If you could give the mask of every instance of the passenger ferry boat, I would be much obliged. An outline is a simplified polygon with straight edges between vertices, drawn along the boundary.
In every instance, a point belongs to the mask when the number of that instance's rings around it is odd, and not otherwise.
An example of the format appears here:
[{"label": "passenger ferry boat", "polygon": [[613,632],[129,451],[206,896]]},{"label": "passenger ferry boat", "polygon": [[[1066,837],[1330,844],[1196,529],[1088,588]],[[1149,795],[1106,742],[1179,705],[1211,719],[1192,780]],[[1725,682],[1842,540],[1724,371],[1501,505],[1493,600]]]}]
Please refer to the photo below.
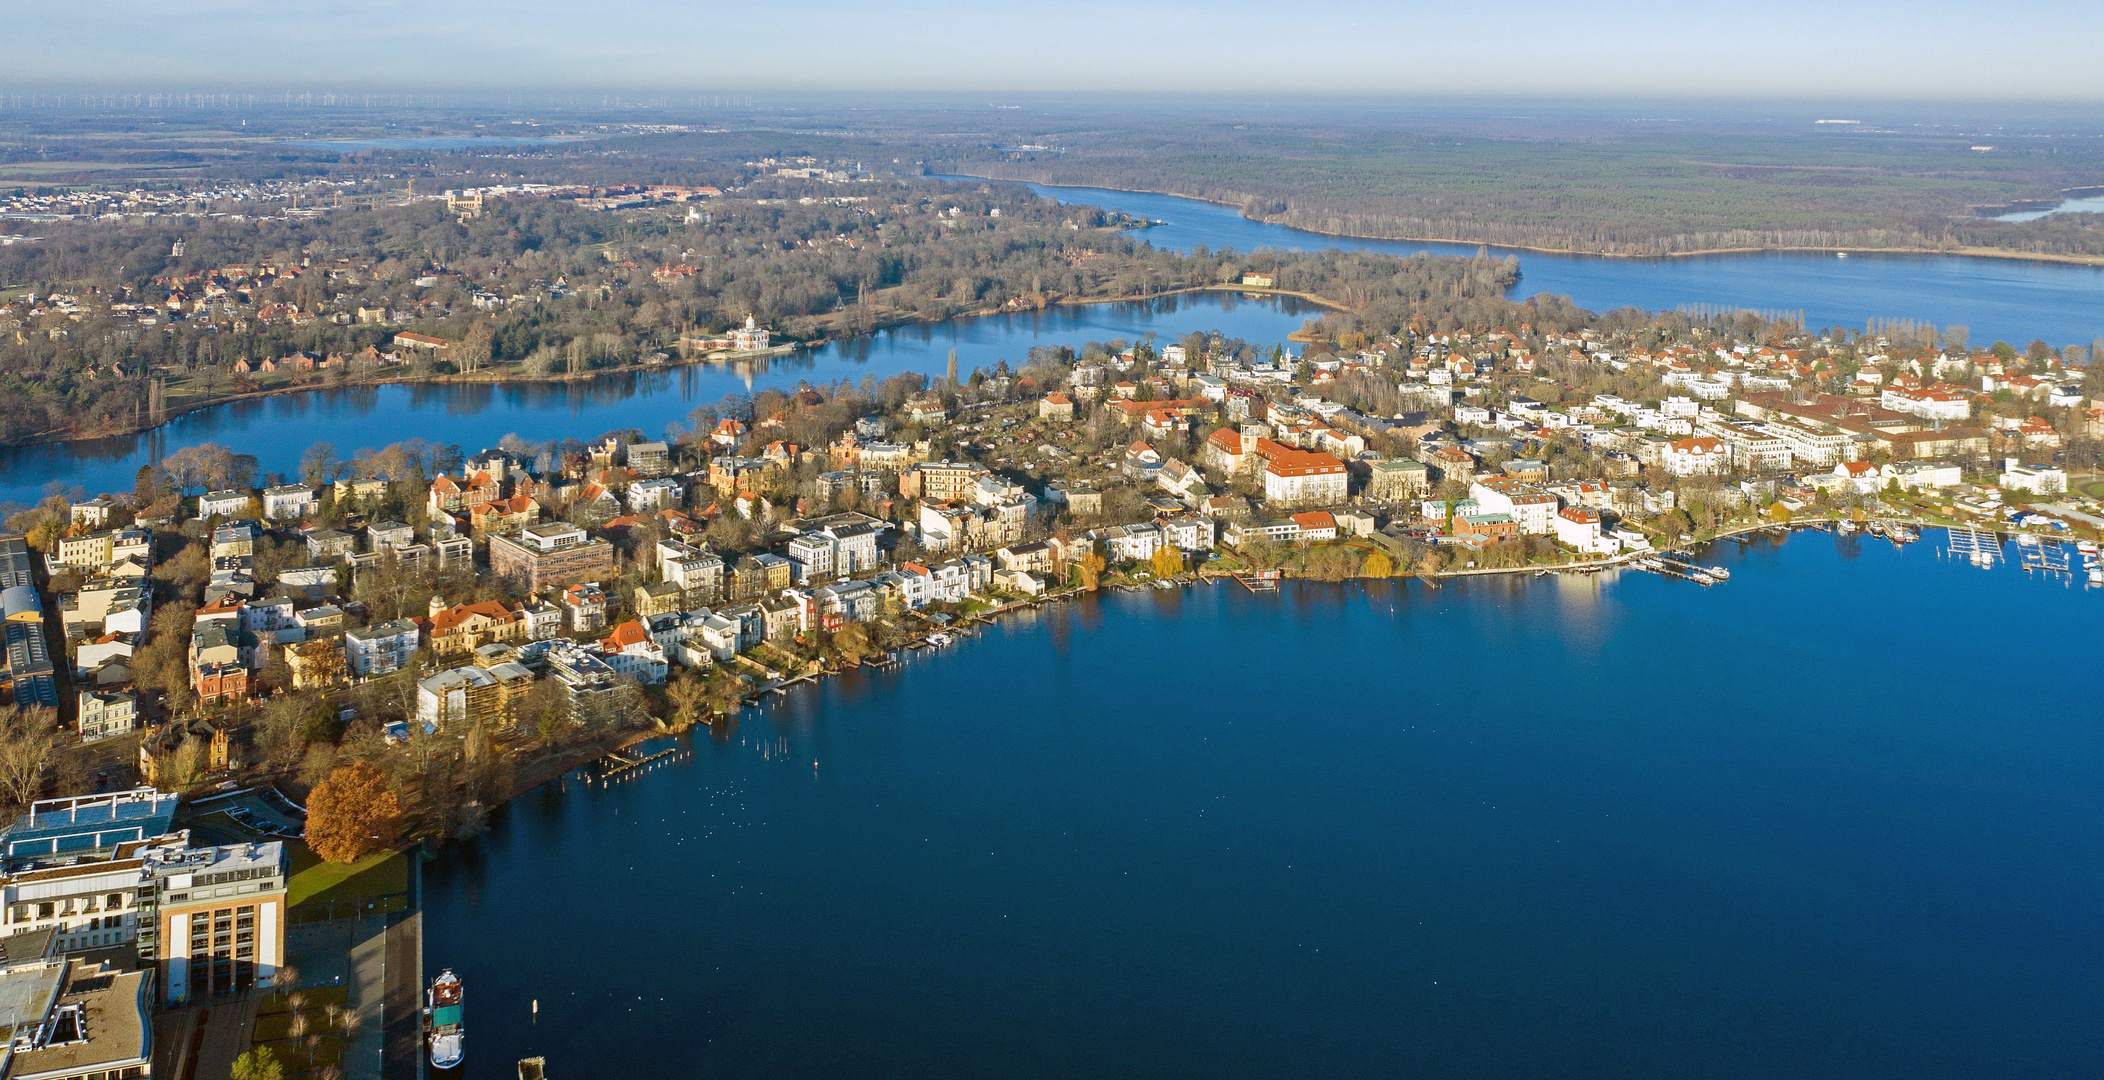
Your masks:
[{"label": "passenger ferry boat", "polygon": [[426,1011],[431,1063],[434,1068],[444,1070],[456,1068],[464,1057],[463,999],[461,982],[450,969],[445,969],[432,984],[428,993],[428,1006]]}]

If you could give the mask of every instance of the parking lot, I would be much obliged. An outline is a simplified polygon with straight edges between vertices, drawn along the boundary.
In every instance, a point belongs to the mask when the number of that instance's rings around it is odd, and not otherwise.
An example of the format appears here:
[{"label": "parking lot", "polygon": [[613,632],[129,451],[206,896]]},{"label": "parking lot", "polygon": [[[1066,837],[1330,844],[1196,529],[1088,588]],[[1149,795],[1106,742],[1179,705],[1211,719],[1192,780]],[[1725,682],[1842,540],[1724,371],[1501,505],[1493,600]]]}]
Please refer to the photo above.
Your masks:
[{"label": "parking lot", "polygon": [[304,830],[304,812],[272,787],[253,789],[239,789],[198,799],[188,807],[187,823],[202,839],[223,844],[301,837]]}]

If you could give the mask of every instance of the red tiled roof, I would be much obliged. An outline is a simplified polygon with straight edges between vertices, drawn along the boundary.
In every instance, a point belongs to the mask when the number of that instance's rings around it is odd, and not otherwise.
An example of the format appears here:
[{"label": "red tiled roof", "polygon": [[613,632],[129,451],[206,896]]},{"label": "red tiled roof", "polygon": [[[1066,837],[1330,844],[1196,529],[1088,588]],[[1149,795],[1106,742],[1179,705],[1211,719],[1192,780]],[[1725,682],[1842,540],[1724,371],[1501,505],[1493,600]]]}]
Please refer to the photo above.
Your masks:
[{"label": "red tiled roof", "polygon": [[488,601],[479,603],[458,605],[439,612],[429,619],[431,635],[438,636],[452,631],[473,616],[480,615],[496,621],[508,623],[515,618],[515,614],[500,601]]},{"label": "red tiled roof", "polygon": [[629,620],[614,627],[601,643],[603,650],[618,652],[630,645],[639,644],[647,640],[647,635],[639,621]]}]

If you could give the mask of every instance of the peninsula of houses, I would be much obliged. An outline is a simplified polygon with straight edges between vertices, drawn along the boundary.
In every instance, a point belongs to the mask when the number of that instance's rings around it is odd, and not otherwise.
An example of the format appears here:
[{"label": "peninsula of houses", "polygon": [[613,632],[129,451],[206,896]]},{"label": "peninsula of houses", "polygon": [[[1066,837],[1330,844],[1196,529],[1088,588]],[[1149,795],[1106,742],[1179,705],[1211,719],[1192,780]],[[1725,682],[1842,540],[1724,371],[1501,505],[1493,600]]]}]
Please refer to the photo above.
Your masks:
[{"label": "peninsula of houses", "polygon": [[[71,731],[87,742],[129,734],[143,724],[214,723],[231,705],[278,693],[321,693],[408,670],[424,683],[417,710],[427,726],[463,724],[468,701],[509,699],[549,677],[571,698],[616,681],[658,687],[681,672],[777,674],[837,660],[831,642],[846,626],[879,623],[894,637],[914,619],[1123,575],[1171,577],[1202,565],[1285,567],[1331,577],[1557,563],[1680,542],[1733,519],[1843,513],[1885,493],[1956,517],[2001,518],[2007,506],[2053,527],[2094,530],[2094,498],[2070,487],[2055,454],[2098,435],[2104,415],[2060,357],[1888,349],[1840,363],[1837,348],[1721,340],[1653,348],[1521,327],[1270,356],[1216,339],[1062,352],[1027,367],[873,393],[845,385],[762,395],[671,442],[613,433],[589,445],[369,456],[300,481],[184,493],[174,477],[144,469],[139,488],[20,514],[30,536],[0,540],[10,650],[1,685],[17,704],[66,710]],[[134,676],[156,633],[178,625],[183,671]],[[508,726],[509,709],[479,704],[475,722]],[[140,742],[143,772],[159,741]]]}]

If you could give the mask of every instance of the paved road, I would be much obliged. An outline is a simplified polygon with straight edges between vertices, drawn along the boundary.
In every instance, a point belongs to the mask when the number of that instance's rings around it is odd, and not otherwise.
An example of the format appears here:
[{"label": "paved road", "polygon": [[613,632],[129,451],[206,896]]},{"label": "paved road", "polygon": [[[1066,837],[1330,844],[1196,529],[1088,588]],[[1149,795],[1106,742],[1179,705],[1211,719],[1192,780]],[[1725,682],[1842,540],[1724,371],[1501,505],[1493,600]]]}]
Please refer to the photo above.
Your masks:
[{"label": "paved road", "polygon": [[204,1038],[198,1045],[194,1076],[198,1080],[212,1080],[230,1075],[235,1058],[249,1050],[252,1042],[254,1021],[261,999],[261,992],[219,1000],[210,1006],[208,1017],[203,1021]]},{"label": "paved road", "polygon": [[344,1070],[347,1080],[382,1080],[384,965],[387,921],[384,915],[310,922],[292,926],[287,931],[288,954],[304,987],[344,986],[358,1018],[356,1034],[344,1050]]},{"label": "paved road", "polygon": [[217,998],[208,1003],[164,1011],[153,1019],[153,1061],[156,1077],[164,1074],[172,1080],[219,1080],[230,1075],[234,1059],[249,1049],[260,993]]},{"label": "paved road", "polygon": [[2104,528],[2104,519],[2085,513],[2066,503],[2065,502],[2045,504],[2040,508],[2050,511],[2059,516],[2083,522],[2097,528]]},{"label": "paved road", "polygon": [[424,1080],[427,1062],[423,1052],[422,1021],[422,977],[420,897],[421,873],[417,853],[410,853],[410,911],[388,915],[385,945],[385,974],[384,1011],[385,1042],[383,1075],[389,1080]]}]

